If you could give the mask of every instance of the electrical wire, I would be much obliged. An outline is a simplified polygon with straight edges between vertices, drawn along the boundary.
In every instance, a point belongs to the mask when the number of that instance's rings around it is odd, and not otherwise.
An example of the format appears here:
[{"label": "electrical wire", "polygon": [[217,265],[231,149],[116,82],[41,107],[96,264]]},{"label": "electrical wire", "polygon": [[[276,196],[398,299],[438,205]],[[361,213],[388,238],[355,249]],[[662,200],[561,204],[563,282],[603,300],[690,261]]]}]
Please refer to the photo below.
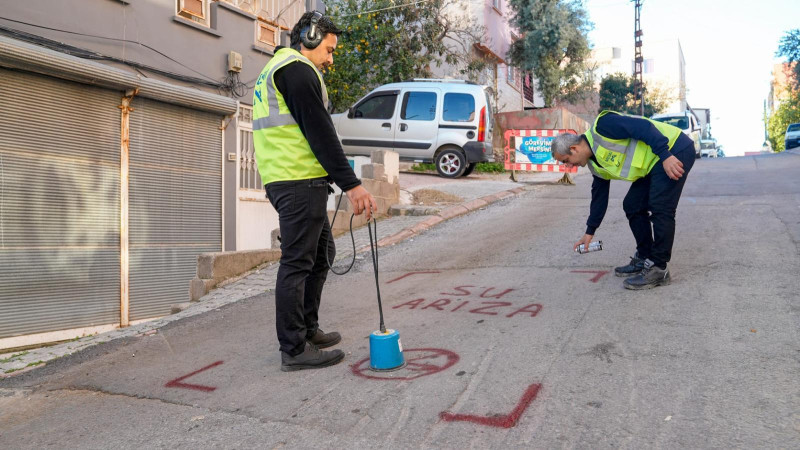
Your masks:
[{"label": "electrical wire", "polygon": [[0,19],[15,23],[48,30],[70,34],[107,40],[130,43],[139,45],[152,51],[199,75],[216,82],[214,79],[190,67],[189,67],[158,50],[146,44],[136,41],[126,39],[114,38],[76,32],[54,28],[44,26],[16,20],[4,17],[0,17]]},{"label": "electrical wire", "polygon": [[342,15],[338,17],[348,17],[355,16],[361,14],[366,14],[399,8],[416,5],[422,3],[426,3],[432,0],[421,0],[415,2],[383,8],[373,10],[356,12],[351,14]]},{"label": "electrical wire", "polygon": [[[367,227],[369,232],[370,246],[372,260],[374,272],[379,313],[379,329],[382,333],[386,333],[382,308],[382,303],[379,284],[379,272],[378,249],[377,221],[373,215],[371,220],[367,222]],[[350,233],[353,251],[353,257],[348,267],[343,272],[338,272],[332,268],[332,264],[329,258],[329,252],[326,250],[326,261],[330,270],[337,275],[343,275],[349,272],[355,264],[356,256],[356,249],[353,230],[353,220],[356,214],[351,212],[350,223]],[[343,192],[340,197],[330,225],[331,230],[332,230],[344,196]],[[330,244],[329,235],[332,233],[326,233],[326,243],[325,248],[328,249]],[[373,227],[374,229],[374,237],[373,234]]]},{"label": "electrical wire", "polygon": [[110,61],[127,65],[146,77],[140,70],[147,71],[191,84],[216,88],[222,96],[224,91],[229,93],[231,97],[236,98],[243,97],[250,87],[240,81],[238,73],[229,72],[221,82],[215,81],[210,81],[165,70],[128,60],[106,55],[98,52],[77,47],[22,31],[0,26],[0,34],[4,34],[20,40],[84,59]]}]

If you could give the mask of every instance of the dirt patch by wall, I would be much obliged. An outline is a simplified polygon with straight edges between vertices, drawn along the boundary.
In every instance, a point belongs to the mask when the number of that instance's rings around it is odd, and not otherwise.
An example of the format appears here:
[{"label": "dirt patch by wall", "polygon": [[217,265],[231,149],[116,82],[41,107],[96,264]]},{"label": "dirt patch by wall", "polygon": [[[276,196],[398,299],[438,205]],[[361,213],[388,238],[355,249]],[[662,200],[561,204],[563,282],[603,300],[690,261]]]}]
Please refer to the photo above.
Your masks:
[{"label": "dirt patch by wall", "polygon": [[455,203],[459,203],[463,201],[463,198],[453,194],[431,189],[420,189],[413,192],[413,203],[419,205],[437,205]]}]

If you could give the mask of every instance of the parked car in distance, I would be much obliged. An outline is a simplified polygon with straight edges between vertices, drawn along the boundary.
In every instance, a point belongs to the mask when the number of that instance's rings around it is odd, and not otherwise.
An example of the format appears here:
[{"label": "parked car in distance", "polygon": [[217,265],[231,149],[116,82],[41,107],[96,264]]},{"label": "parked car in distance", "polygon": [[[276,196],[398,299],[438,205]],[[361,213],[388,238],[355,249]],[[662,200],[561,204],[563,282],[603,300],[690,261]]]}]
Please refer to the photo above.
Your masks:
[{"label": "parked car in distance", "polygon": [[699,123],[694,114],[685,111],[680,113],[666,113],[653,115],[651,119],[666,123],[680,128],[683,132],[693,140],[695,147],[696,158],[701,158],[701,146],[700,148],[701,131]]},{"label": "parked car in distance", "polygon": [[701,149],[701,157],[711,157],[715,158],[719,156],[716,145],[716,141],[713,139],[703,139],[700,141]]},{"label": "parked car in distance", "polygon": [[784,137],[785,149],[789,150],[795,147],[800,147],[800,123],[795,123],[788,126]]},{"label": "parked car in distance", "polygon": [[362,98],[346,112],[332,115],[333,122],[346,156],[370,156],[373,151],[386,149],[397,152],[401,160],[430,163],[434,163],[440,176],[451,178],[469,175],[478,162],[493,161],[492,134],[494,124],[492,107],[488,87],[462,80],[444,79],[414,79],[408,81],[383,85],[375,89]]}]

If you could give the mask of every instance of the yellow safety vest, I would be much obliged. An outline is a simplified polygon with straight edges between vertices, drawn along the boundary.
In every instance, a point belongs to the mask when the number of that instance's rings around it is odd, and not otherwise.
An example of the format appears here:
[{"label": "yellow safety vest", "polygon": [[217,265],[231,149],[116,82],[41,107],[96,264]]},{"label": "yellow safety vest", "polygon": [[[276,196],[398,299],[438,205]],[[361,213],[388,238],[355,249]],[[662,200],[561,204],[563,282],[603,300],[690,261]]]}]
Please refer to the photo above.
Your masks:
[{"label": "yellow safety vest", "polygon": [[[650,146],[641,141],[634,139],[611,139],[600,135],[597,131],[597,121],[606,114],[614,114],[625,115],[614,111],[604,110],[597,117],[592,128],[584,134],[599,164],[589,161],[588,167],[593,175],[608,180],[613,179],[634,181],[647,175],[659,159]],[[668,149],[671,149],[682,132],[679,128],[660,122],[637,116],[630,116],[649,120],[668,140]]]},{"label": "yellow safety vest", "polygon": [[289,111],[283,96],[275,85],[274,74],[281,68],[293,63],[305,63],[314,69],[319,79],[323,94],[323,101],[327,109],[328,101],[327,90],[321,74],[310,60],[294,49],[282,47],[274,56],[265,67],[256,81],[253,100],[253,139],[256,161],[263,185],[278,181],[300,180],[328,176],[313,153],[307,140]]}]

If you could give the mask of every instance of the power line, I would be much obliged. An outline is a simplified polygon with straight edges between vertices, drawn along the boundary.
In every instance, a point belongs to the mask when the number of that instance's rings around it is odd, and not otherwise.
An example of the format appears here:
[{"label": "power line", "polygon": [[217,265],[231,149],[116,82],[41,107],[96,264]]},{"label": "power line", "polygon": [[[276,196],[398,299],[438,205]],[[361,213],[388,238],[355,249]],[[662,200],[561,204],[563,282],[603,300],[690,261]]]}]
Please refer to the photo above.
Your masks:
[{"label": "power line", "polygon": [[218,81],[190,67],[189,67],[158,50],[143,43],[127,39],[113,38],[76,32],[54,28],[44,26],[11,19],[4,17],[0,17],[0,19],[15,23],[48,30],[70,34],[107,40],[130,43],[140,45],[174,62],[183,67],[216,83]]},{"label": "power line", "polygon": [[350,17],[362,14],[366,14],[394,9],[410,6],[416,5],[422,3],[426,3],[432,0],[421,0],[415,2],[383,8],[372,10],[356,12],[351,14],[342,15],[338,17]]}]

